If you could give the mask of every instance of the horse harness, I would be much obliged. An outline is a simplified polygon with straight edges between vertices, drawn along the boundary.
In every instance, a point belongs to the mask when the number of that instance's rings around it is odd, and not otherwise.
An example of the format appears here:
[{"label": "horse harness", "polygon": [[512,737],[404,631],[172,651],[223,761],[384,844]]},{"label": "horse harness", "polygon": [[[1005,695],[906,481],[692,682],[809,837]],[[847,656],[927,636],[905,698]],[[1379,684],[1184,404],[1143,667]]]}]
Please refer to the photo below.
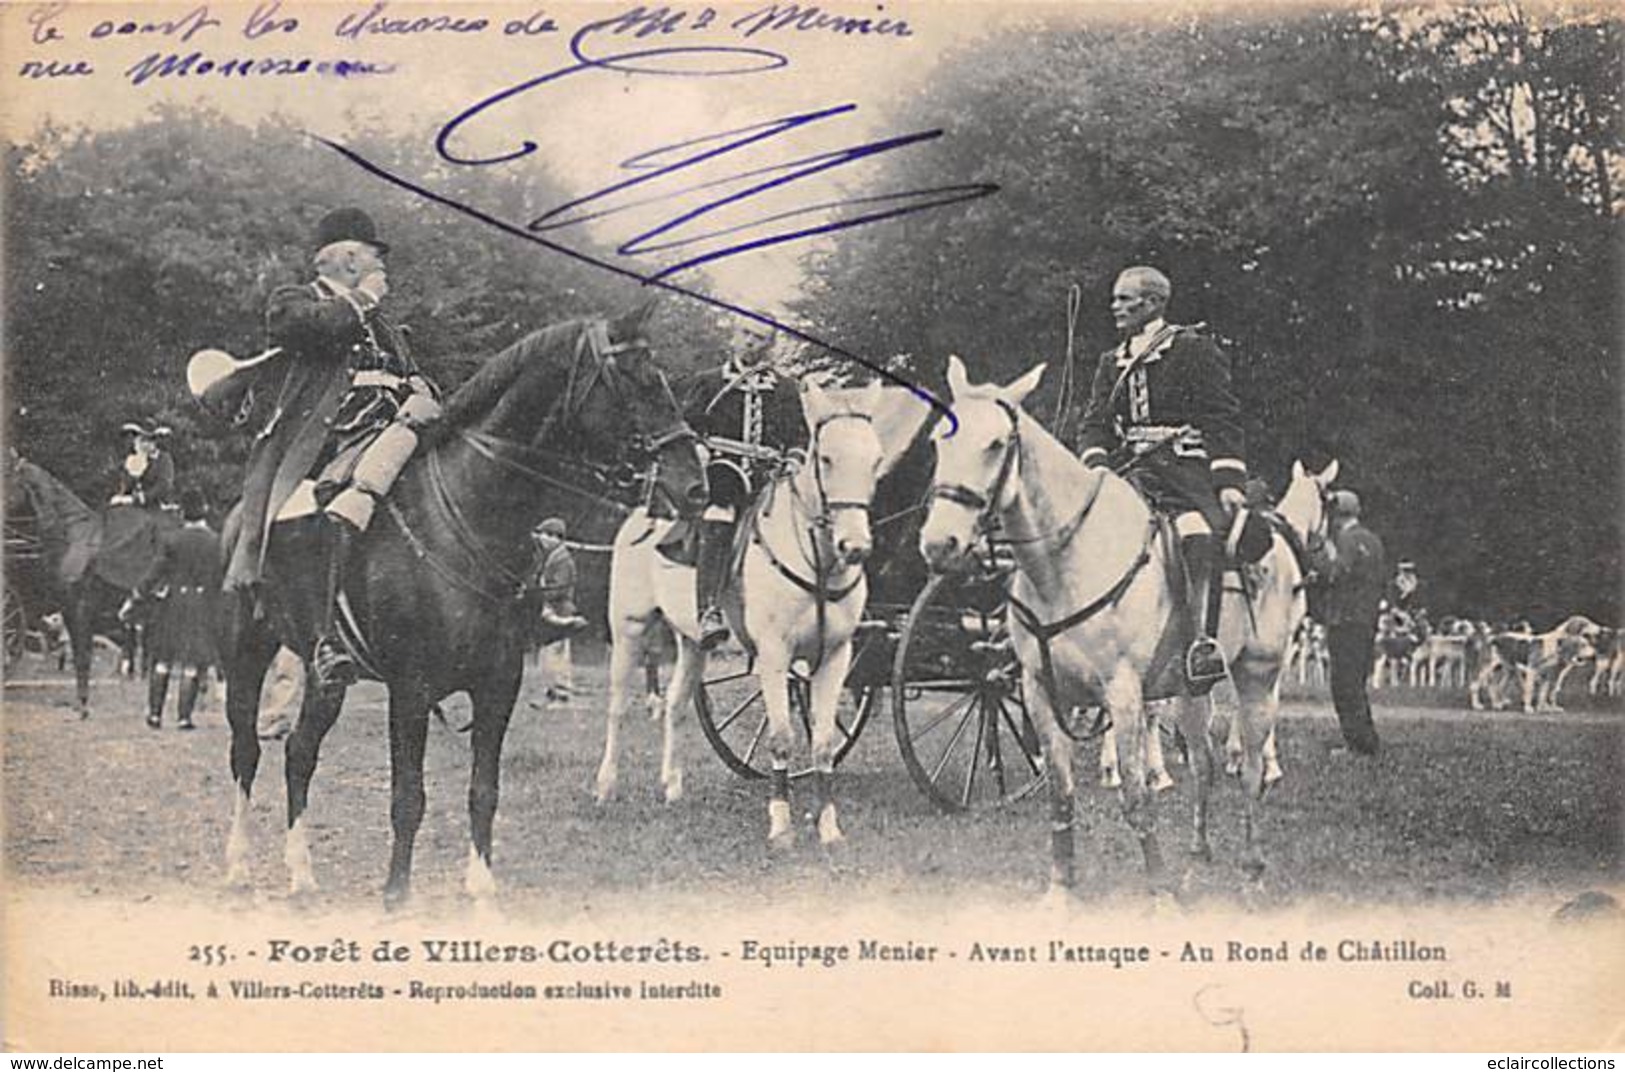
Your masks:
[{"label": "horse harness", "polygon": [[823,559],[821,536],[827,537],[834,524],[834,513],[845,510],[869,510],[869,502],[831,499],[823,481],[822,468],[818,465],[819,445],[823,428],[836,421],[850,418],[872,424],[872,417],[865,413],[837,413],[822,418],[813,429],[811,459],[818,497],[817,512],[808,510],[808,503],[796,492],[792,479],[793,469],[787,468],[769,487],[771,495],[781,485],[789,487],[793,498],[810,517],[807,532],[810,562],[812,579],[802,576],[773,551],[763,536],[760,521],[771,510],[771,498],[762,510],[753,512],[749,539],[762,553],[779,574],[799,589],[814,597],[817,619],[818,650],[811,667],[815,672],[825,659],[828,605],[844,601],[865,578],[864,569],[858,568],[852,581],[837,587],[828,587],[825,576],[827,567]]},{"label": "horse harness", "polygon": [[[540,470],[537,464],[589,472],[603,485],[613,485],[618,466],[542,455],[539,450],[554,430],[573,415],[601,378],[616,397],[624,397],[631,389],[613,359],[622,352],[648,350],[647,340],[610,343],[607,322],[599,318],[588,322],[577,341],[566,387],[528,444],[483,432],[459,429],[457,434],[478,456],[536,482],[626,510],[622,504]],[[429,451],[427,461],[431,501],[448,522],[453,537],[472,566],[466,574],[446,562],[412,528],[394,498],[385,498],[387,511],[417,557],[447,581],[497,606],[512,604],[521,598],[526,577],[510,568],[486,546],[451,493],[438,449]],[[633,439],[634,450],[655,454],[673,443],[696,438],[693,429],[681,418],[671,426]],[[495,592],[480,579],[495,576],[503,586]],[[660,384],[670,400],[670,387],[662,374]],[[521,459],[529,456],[536,464]],[[679,412],[673,400],[671,410]]]},{"label": "horse harness", "polygon": [[[996,537],[1002,523],[994,512],[1005,495],[1005,489],[1021,452],[1019,419],[1013,404],[998,398],[997,403],[1010,421],[1010,436],[996,477],[985,493],[960,484],[934,484],[931,491],[933,498],[941,498],[977,511],[977,535],[987,535],[990,541],[1008,544],[1033,544],[1054,540],[1057,551],[1064,549],[1075,537],[1095,503],[1105,480],[1098,480],[1074,515],[1051,532],[1019,537]],[[1117,581],[1093,601],[1059,619],[1045,623],[1033,609],[1012,595],[1007,597],[1012,614],[1038,643],[1040,655],[1039,682],[1055,711],[1059,712],[1059,694],[1051,646],[1053,640],[1116,604],[1152,559],[1157,522],[1154,515],[1138,554]],[[1094,737],[1111,727],[1104,713],[1082,738]]]}]

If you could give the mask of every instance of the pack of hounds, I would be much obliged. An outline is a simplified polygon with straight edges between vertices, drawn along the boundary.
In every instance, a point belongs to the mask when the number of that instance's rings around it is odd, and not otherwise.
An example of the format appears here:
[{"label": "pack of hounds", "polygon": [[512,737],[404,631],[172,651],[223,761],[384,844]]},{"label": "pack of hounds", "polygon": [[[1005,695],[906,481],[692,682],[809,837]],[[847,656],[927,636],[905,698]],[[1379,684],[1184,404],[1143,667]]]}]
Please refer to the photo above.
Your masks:
[{"label": "pack of hounds", "polygon": [[[1442,690],[1466,690],[1472,710],[1506,710],[1516,699],[1524,713],[1562,711],[1559,699],[1566,686],[1573,690],[1583,680],[1589,696],[1618,697],[1625,694],[1625,631],[1601,625],[1582,615],[1570,616],[1551,629],[1537,633],[1526,619],[1497,625],[1447,615],[1434,625],[1424,608],[1413,611],[1389,604],[1380,613],[1377,625],[1371,688],[1400,687]],[[1288,653],[1287,675],[1299,685],[1324,686],[1329,680],[1326,629],[1321,623],[1305,618]]]}]

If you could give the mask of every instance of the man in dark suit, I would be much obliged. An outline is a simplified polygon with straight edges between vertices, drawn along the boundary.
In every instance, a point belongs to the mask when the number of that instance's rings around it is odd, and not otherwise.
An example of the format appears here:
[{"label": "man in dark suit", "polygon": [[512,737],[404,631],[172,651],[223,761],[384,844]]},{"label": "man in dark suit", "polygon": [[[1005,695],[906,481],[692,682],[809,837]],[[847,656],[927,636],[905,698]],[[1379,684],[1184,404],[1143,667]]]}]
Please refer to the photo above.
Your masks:
[{"label": "man in dark suit", "polygon": [[[370,522],[374,499],[387,490],[417,443],[415,429],[439,415],[434,389],[420,373],[407,348],[404,336],[378,309],[389,288],[383,257],[388,251],[368,214],[356,208],[328,212],[317,227],[314,282],[279,288],[270,299],[266,321],[271,345],[282,350],[275,363],[259,374],[261,384],[270,376],[276,400],[255,439],[246,468],[241,523],[227,533],[227,589],[247,589],[260,581],[267,536],[278,511],[304,479],[316,477],[315,497],[327,519],[326,623],[311,655],[319,682],[325,687],[346,685],[355,679],[355,662],[336,635],[335,609],[351,544]],[[368,480],[353,479],[363,458],[373,460]],[[380,463],[368,451],[383,445],[394,455]],[[397,424],[403,433],[383,443],[381,433]]]},{"label": "man in dark suit", "polygon": [[186,731],[194,728],[192,717],[200,686],[200,677],[219,662],[216,641],[220,625],[218,615],[222,570],[220,540],[206,520],[207,502],[197,488],[189,488],[181,494],[182,526],[161,536],[161,561],[147,589],[157,598],[150,641],[153,660],[149,681],[148,726],[160,729],[171,673],[178,670],[182,678],[178,702],[178,727]]},{"label": "man in dark suit", "polygon": [[1110,465],[1132,472],[1155,508],[1175,515],[1189,581],[1186,602],[1200,613],[1186,660],[1186,676],[1193,690],[1203,690],[1225,676],[1225,661],[1216,641],[1221,553],[1236,510],[1243,504],[1247,472],[1239,403],[1231,385],[1230,362],[1203,327],[1173,325],[1163,318],[1172,293],[1169,278],[1153,267],[1132,267],[1121,273],[1113,287],[1111,309],[1122,342],[1100,356],[1076,446],[1082,461],[1091,467]]},{"label": "man in dark suit", "polygon": [[1376,755],[1380,746],[1373,722],[1367,691],[1373,660],[1376,623],[1388,577],[1383,544],[1379,537],[1359,521],[1360,501],[1354,491],[1338,490],[1328,498],[1329,536],[1313,566],[1325,593],[1317,604],[1322,610],[1328,641],[1331,692],[1343,735],[1350,751],[1363,755]]}]

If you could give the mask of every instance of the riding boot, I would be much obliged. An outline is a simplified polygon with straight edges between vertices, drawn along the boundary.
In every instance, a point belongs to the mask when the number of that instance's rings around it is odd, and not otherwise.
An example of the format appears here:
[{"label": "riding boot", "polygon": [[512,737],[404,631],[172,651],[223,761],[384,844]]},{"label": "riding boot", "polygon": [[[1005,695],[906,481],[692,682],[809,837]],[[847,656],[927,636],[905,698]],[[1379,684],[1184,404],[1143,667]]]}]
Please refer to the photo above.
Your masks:
[{"label": "riding boot", "polygon": [[1186,567],[1194,639],[1187,652],[1185,666],[1187,683],[1194,694],[1203,694],[1227,674],[1224,655],[1216,639],[1222,580],[1219,543],[1212,534],[1198,533],[1183,537],[1182,546]]},{"label": "riding boot", "polygon": [[150,675],[148,694],[148,714],[146,720],[147,725],[154,729],[160,728],[163,710],[167,696],[169,680],[169,672],[167,666],[155,666]]},{"label": "riding boot", "polygon": [[194,730],[195,726],[192,718],[200,688],[200,679],[196,670],[187,670],[183,675],[178,700],[178,729],[183,730]]},{"label": "riding boot", "polygon": [[697,585],[697,598],[700,609],[699,624],[699,640],[702,650],[710,651],[727,638],[729,629],[720,605],[721,595],[725,584],[732,543],[733,525],[727,521],[705,519],[700,522],[696,565]]},{"label": "riding boot", "polygon": [[346,521],[330,515],[326,518],[327,557],[328,573],[323,607],[324,621],[323,631],[314,648],[312,664],[320,687],[325,690],[345,687],[357,681],[357,670],[354,660],[341,639],[337,625],[339,596],[342,591],[345,565],[358,530]]}]

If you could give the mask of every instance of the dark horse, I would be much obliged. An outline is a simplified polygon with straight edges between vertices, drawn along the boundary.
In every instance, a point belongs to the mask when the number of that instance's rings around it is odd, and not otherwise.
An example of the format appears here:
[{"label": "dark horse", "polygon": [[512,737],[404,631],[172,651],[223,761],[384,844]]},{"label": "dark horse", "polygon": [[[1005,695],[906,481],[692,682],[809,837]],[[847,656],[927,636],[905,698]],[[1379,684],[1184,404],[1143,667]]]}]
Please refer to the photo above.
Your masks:
[{"label": "dark horse", "polygon": [[76,679],[76,707],[82,718],[89,715],[89,679],[96,629],[115,635],[127,657],[131,657],[131,635],[114,613],[131,590],[137,589],[150,578],[159,561],[161,531],[179,524],[178,517],[159,510],[130,506],[111,507],[99,515],[50,472],[13,452],[8,457],[6,480],[6,598],[12,606],[20,605],[15,624],[24,629],[52,610],[60,610],[69,638]]},{"label": "dark horse", "polygon": [[[495,892],[490,864],[502,745],[521,682],[526,629],[517,592],[531,552],[527,532],[541,513],[560,511],[585,478],[636,451],[658,459],[663,489],[688,510],[704,505],[706,485],[696,440],[648,352],[645,309],[615,321],[588,318],[536,331],[490,359],[448,402],[445,415],[379,508],[344,581],[364,671],[387,684],[393,842],[385,900],[394,906],[409,893],[414,840],[424,811],[423,764],[431,708],[444,697],[463,690],[472,700],[471,843],[466,888],[476,898]],[[232,733],[231,770],[239,793],[227,849],[228,883],[246,884],[249,801],[261,750],[255,727],[262,680],[279,641],[297,652],[310,652],[321,617],[323,570],[314,567],[321,520],[278,523],[267,551],[259,615],[245,598],[237,606],[227,674],[227,714]],[[340,714],[344,692],[318,689],[307,675],[304,705],[286,746],[288,825],[285,857],[295,894],[315,886],[303,817],[321,742]]]}]

